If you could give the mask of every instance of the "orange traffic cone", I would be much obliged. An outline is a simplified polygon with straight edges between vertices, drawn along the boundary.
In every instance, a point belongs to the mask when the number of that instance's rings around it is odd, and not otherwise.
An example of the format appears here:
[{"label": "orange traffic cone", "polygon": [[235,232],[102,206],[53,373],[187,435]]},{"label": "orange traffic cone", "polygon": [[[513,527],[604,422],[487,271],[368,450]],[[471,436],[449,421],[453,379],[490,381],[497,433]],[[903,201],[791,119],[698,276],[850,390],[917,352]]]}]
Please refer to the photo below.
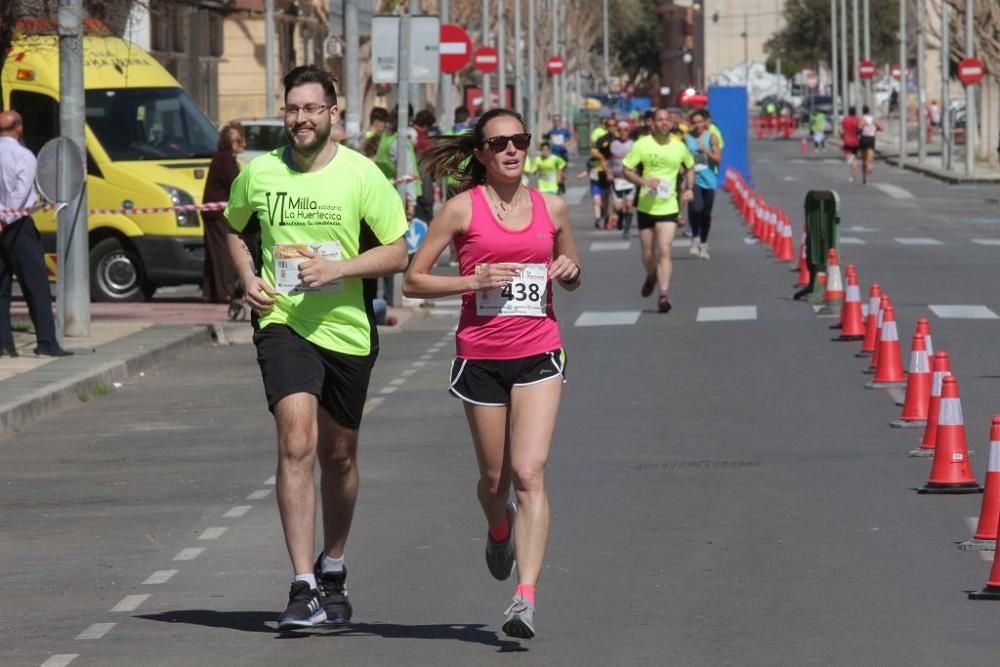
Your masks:
[{"label": "orange traffic cone", "polygon": [[951,374],[949,357],[947,352],[942,352],[935,353],[933,360],[930,396],[928,404],[928,415],[924,433],[919,447],[909,452],[911,457],[933,457],[936,447],[937,425],[943,379]]},{"label": "orange traffic cone", "polygon": [[804,155],[808,153],[808,145],[807,138],[803,137],[800,143],[800,149],[802,153]]},{"label": "orange traffic cone", "polygon": [[843,304],[844,296],[844,286],[836,249],[832,248],[828,251],[827,268],[827,282],[822,297],[823,304],[818,314],[832,314],[836,316],[840,315]]},{"label": "orange traffic cone", "polygon": [[784,223],[781,214],[780,209],[774,209],[772,212],[772,217],[773,223],[772,228],[773,232],[770,237],[770,241],[769,241],[773,255],[777,257],[780,247],[781,240],[784,232]]},{"label": "orange traffic cone", "polygon": [[881,352],[880,345],[885,310],[891,306],[891,301],[887,294],[883,294],[880,299],[878,310],[875,337],[875,349],[872,355],[869,367],[863,372],[866,374],[874,374],[878,366],[880,353]]},{"label": "orange traffic cone", "polygon": [[993,565],[985,587],[979,591],[970,591],[967,596],[971,600],[1000,600],[1000,552],[995,552],[994,555]]},{"label": "orange traffic cone", "polygon": [[790,223],[782,212],[783,225],[783,229],[781,241],[779,245],[778,256],[778,260],[784,262],[793,262],[795,258],[795,251],[793,235],[793,231]]},{"label": "orange traffic cone", "polygon": [[924,335],[918,332],[914,334],[911,346],[911,355],[909,369],[906,382],[906,395],[901,415],[898,420],[891,422],[891,426],[898,428],[914,428],[926,426],[930,396],[931,374],[929,360],[926,349]]},{"label": "orange traffic cone", "polygon": [[965,551],[973,550],[978,551],[995,550],[998,533],[998,522],[1000,522],[1000,414],[992,417],[988,466],[985,482],[985,490],[978,523],[976,531],[971,539],[959,545],[959,549]]},{"label": "orange traffic cone", "polygon": [[797,281],[795,286],[797,287],[804,286],[809,284],[809,271],[807,261],[807,253],[805,241],[803,241],[800,246]]},{"label": "orange traffic cone", "polygon": [[929,357],[933,357],[934,351],[928,318],[924,317],[919,317],[916,326],[916,331],[924,335],[927,352]]},{"label": "orange traffic cone", "polygon": [[927,483],[917,491],[920,493],[979,493],[984,490],[976,481],[969,462],[965,431],[957,381],[955,377],[949,375],[943,379],[938,419],[936,447],[931,472]]},{"label": "orange traffic cone", "polygon": [[856,356],[863,357],[873,353],[875,349],[875,342],[877,330],[878,316],[878,312],[881,299],[881,291],[879,283],[873,283],[870,288],[864,338],[860,352]]},{"label": "orange traffic cone", "polygon": [[849,263],[847,273],[847,286],[843,308],[841,312],[841,321],[840,325],[841,335],[833,340],[838,341],[852,341],[863,340],[865,331],[860,296],[860,289],[856,273]]},{"label": "orange traffic cone", "polygon": [[869,389],[899,386],[904,386],[905,378],[902,367],[901,354],[894,309],[890,304],[884,312],[879,345],[878,363],[873,380],[865,385]]}]

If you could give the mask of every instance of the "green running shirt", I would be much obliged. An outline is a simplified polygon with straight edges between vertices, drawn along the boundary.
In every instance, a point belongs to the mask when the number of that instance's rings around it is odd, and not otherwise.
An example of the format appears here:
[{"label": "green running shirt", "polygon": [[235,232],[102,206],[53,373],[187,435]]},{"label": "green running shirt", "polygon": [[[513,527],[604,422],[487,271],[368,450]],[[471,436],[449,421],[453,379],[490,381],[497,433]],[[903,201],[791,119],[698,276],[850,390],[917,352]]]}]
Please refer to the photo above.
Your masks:
[{"label": "green running shirt", "polygon": [[[291,168],[282,157],[287,147],[276,149],[251,161],[234,181],[224,215],[233,229],[241,233],[254,213],[260,221],[262,253],[262,277],[271,287],[275,285],[273,249],[276,244],[304,244],[339,241],[342,259],[351,259],[374,246],[370,233],[383,245],[396,241],[409,230],[399,195],[376,165],[361,154],[340,145],[330,162],[318,171],[305,173]],[[370,300],[374,293],[365,295],[364,282],[361,278],[345,278],[341,290],[334,292],[304,292],[276,295],[274,307],[258,321],[262,328],[270,324],[285,324],[306,339],[320,347],[349,355],[368,356],[378,340]]]},{"label": "green running shirt", "polygon": [[559,172],[566,168],[567,164],[564,159],[551,153],[546,159],[541,156],[537,156],[528,160],[524,171],[529,174],[538,173],[537,189],[541,192],[553,194],[558,193],[559,185],[558,178]]},{"label": "green running shirt", "polygon": [[658,143],[652,135],[645,135],[636,140],[631,150],[623,160],[623,165],[634,172],[638,165],[643,164],[643,178],[655,177],[667,185],[670,193],[670,197],[661,197],[654,191],[641,186],[637,210],[643,213],[656,216],[673,214],[679,212],[678,199],[676,189],[677,177],[682,166],[691,170],[694,165],[694,159],[684,141],[670,138],[663,144]]}]

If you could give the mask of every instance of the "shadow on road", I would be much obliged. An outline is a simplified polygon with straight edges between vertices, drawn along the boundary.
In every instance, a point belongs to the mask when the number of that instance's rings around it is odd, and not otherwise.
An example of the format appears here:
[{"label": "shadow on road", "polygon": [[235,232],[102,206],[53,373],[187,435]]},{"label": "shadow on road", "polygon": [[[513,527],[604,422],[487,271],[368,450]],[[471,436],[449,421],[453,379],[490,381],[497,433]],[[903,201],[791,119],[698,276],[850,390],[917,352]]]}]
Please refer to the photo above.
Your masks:
[{"label": "shadow on road", "polygon": [[178,623],[243,631],[276,634],[280,638],[368,636],[376,636],[388,639],[414,639],[453,640],[498,647],[499,652],[521,652],[529,650],[518,642],[498,639],[496,632],[485,629],[484,624],[446,624],[406,625],[390,623],[356,623],[345,626],[324,625],[311,631],[280,633],[276,630],[277,613],[273,612],[249,611],[219,611],[203,609],[173,610],[156,614],[137,615],[136,618],[169,623]]}]

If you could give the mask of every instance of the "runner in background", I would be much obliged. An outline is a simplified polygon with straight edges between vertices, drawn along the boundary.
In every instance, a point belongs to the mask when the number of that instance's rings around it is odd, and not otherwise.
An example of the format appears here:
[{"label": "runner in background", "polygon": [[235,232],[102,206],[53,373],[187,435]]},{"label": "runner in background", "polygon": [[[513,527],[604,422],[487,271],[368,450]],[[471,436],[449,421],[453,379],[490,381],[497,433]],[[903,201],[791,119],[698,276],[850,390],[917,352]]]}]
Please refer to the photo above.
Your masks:
[{"label": "runner in background", "polygon": [[825,149],[826,133],[826,127],[827,117],[824,111],[815,111],[812,116],[810,122],[810,129],[815,150],[820,150]]},{"label": "runner in background", "polygon": [[609,227],[609,218],[608,205],[610,198],[611,183],[608,176],[609,172],[610,144],[613,137],[606,126],[594,130],[591,135],[592,139],[589,158],[587,164],[587,169],[580,177],[585,175],[589,178],[590,192],[592,198],[595,228],[602,229]]},{"label": "runner in background", "polygon": [[618,221],[618,229],[622,231],[624,238],[629,238],[631,234],[632,220],[634,212],[635,186],[624,177],[622,161],[629,152],[634,144],[630,124],[623,120],[618,123],[615,137],[611,142],[609,148],[611,156],[609,163],[612,177],[612,202]]},{"label": "runner in background", "polygon": [[554,114],[552,117],[552,128],[544,134],[544,139],[550,143],[552,153],[569,163],[570,159],[569,149],[577,144],[571,130],[563,126],[561,114]]},{"label": "runner in background", "polygon": [[560,157],[551,153],[551,148],[548,142],[543,141],[540,145],[540,154],[532,158],[527,158],[525,166],[525,174],[537,174],[537,189],[541,192],[551,194],[560,194],[565,175],[566,161]]},{"label": "runner in background", "polygon": [[707,113],[702,110],[695,110],[690,115],[690,131],[686,138],[687,147],[694,157],[695,186],[693,192],[693,198],[688,206],[690,224],[692,231],[690,254],[706,260],[710,258],[708,242],[715,191],[718,186],[717,175],[722,153],[715,136],[708,128],[710,121]]},{"label": "runner in background", "polygon": [[862,111],[862,116],[860,124],[860,135],[859,144],[863,159],[863,181],[866,185],[870,177],[873,166],[876,138],[876,133],[883,130],[882,125],[871,112],[868,106],[864,105]]},{"label": "runner in background", "polygon": [[854,182],[860,148],[860,120],[857,115],[857,111],[855,106],[849,106],[848,113],[841,121],[840,126],[840,133],[842,144],[842,151],[845,159],[849,166],[849,182]]}]

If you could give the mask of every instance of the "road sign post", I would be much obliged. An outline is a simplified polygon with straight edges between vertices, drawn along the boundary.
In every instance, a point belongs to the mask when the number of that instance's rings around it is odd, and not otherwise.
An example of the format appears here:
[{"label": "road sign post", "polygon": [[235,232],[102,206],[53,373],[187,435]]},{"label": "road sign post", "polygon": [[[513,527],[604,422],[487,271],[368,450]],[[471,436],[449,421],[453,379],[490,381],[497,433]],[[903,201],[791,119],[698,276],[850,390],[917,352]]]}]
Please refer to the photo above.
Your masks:
[{"label": "road sign post", "polygon": [[870,60],[864,60],[858,64],[858,74],[861,79],[868,80],[872,79],[877,71],[877,67],[875,62]]},{"label": "road sign post", "polygon": [[494,72],[497,68],[499,60],[498,52],[493,47],[481,47],[473,53],[473,63],[476,70],[486,74]]},{"label": "road sign post", "polygon": [[550,74],[554,75],[558,75],[562,73],[565,66],[563,59],[557,55],[553,55],[547,61],[547,69]]},{"label": "road sign post", "polygon": [[958,76],[961,82],[967,86],[976,85],[981,81],[985,74],[985,69],[982,61],[974,57],[969,57],[960,61],[958,69]]}]

